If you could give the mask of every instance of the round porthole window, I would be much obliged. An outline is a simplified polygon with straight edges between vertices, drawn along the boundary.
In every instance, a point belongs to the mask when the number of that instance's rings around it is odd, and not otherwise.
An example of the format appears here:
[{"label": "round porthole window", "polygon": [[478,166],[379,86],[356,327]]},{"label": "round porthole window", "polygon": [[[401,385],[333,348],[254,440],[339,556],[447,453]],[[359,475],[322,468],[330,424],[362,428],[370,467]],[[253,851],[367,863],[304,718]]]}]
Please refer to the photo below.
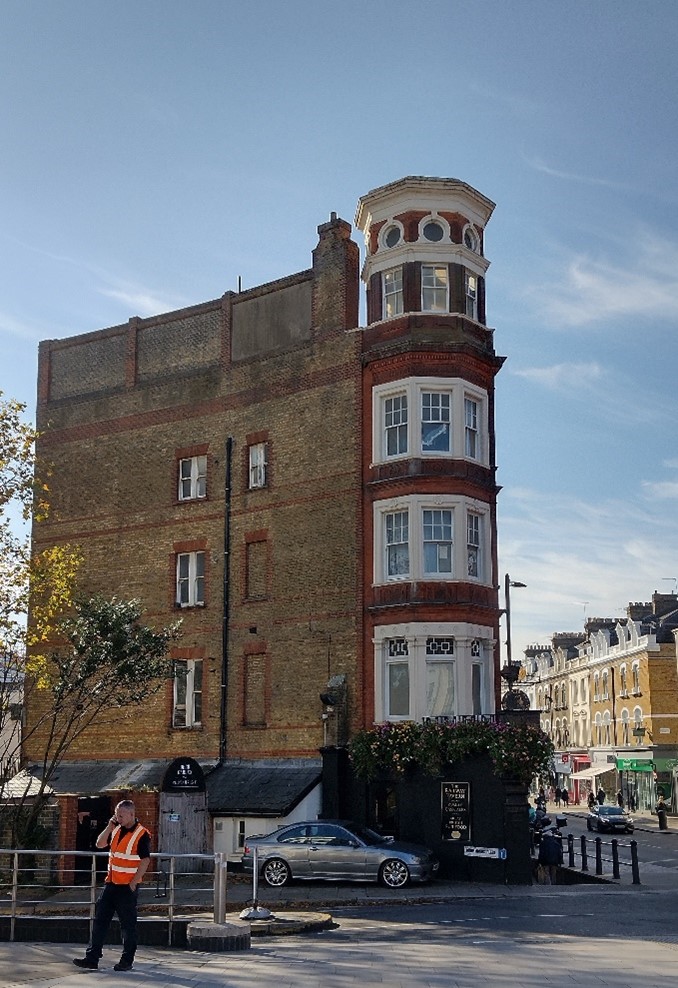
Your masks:
[{"label": "round porthole window", "polygon": [[469,249],[475,252],[478,252],[479,246],[479,239],[474,229],[470,226],[465,229],[463,237],[464,245]]},{"label": "round porthole window", "polygon": [[384,239],[385,244],[389,248],[395,247],[401,239],[401,233],[400,228],[394,225],[387,229]]},{"label": "round porthole window", "polygon": [[439,223],[431,221],[426,224],[423,229],[423,234],[425,239],[431,242],[438,242],[442,240],[444,233],[443,229]]}]

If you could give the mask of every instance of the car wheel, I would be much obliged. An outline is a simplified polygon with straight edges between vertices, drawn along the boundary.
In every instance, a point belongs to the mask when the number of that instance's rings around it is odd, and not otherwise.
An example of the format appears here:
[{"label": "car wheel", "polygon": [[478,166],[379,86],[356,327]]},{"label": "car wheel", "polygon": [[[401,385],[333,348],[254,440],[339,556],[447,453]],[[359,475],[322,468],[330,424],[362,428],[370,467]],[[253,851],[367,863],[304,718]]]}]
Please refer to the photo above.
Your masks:
[{"label": "car wheel", "polygon": [[262,873],[264,880],[270,887],[279,888],[288,884],[291,880],[291,872],[289,867],[282,859],[274,858],[267,861],[263,866]]},{"label": "car wheel", "polygon": [[407,884],[410,876],[408,867],[405,863],[398,859],[389,859],[382,864],[380,869],[379,878],[382,885],[391,888],[401,888]]}]

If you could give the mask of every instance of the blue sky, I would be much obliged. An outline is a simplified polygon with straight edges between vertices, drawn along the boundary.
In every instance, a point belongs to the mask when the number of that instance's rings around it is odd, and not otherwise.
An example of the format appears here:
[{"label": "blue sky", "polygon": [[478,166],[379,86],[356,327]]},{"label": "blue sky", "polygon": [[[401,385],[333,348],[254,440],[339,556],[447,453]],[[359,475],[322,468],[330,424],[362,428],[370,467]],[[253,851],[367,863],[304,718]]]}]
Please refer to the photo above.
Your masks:
[{"label": "blue sky", "polygon": [[34,407],[38,340],[74,335],[220,296],[239,282],[246,288],[308,267],[318,225],[333,211],[352,222],[358,196],[410,173],[466,180],[498,204],[486,235],[488,319],[506,363],[496,380],[500,572],[529,585],[511,595],[513,654],[557,631],[582,629],[584,617],[620,614],[627,602],[674,589],[678,575],[678,466],[676,392],[678,309],[678,5],[674,1],[552,0],[341,0],[261,0],[254,4],[210,0],[3,0],[0,36],[0,389]]}]

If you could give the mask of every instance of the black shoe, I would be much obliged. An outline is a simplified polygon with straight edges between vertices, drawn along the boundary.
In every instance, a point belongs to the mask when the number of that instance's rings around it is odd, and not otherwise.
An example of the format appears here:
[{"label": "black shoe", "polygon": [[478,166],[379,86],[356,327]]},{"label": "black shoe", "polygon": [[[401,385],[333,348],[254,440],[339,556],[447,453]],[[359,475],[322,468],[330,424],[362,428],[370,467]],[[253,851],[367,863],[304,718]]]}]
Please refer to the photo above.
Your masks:
[{"label": "black shoe", "polygon": [[98,969],[98,961],[86,957],[84,958],[79,958],[73,959],[73,964],[78,967],[83,969],[96,970]]},{"label": "black shoe", "polygon": [[133,962],[126,961],[121,959],[119,962],[114,965],[114,971],[127,971],[131,970],[133,966]]}]

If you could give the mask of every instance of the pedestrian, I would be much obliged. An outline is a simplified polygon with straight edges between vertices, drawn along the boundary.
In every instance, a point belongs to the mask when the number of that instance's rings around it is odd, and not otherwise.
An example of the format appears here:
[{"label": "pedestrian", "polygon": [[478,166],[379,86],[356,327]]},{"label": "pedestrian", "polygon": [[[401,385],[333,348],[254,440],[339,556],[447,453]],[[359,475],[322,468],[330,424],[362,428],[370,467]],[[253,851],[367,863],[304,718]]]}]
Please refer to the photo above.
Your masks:
[{"label": "pedestrian", "polygon": [[623,793],[621,789],[619,789],[616,796],[618,806],[623,809],[624,803]]},{"label": "pedestrian", "polygon": [[538,879],[541,884],[556,884],[558,866],[563,864],[563,850],[560,835],[551,830],[545,830],[542,835],[539,847],[538,862]]},{"label": "pedestrian", "polygon": [[594,794],[592,790],[589,790],[587,797],[587,802],[589,810],[591,810],[595,804],[596,800]]},{"label": "pedestrian", "polygon": [[563,806],[567,809],[569,805],[569,792],[567,788],[563,787],[561,791],[561,795]]},{"label": "pedestrian", "polygon": [[99,835],[95,844],[98,849],[109,848],[108,870],[103,890],[97,902],[90,942],[83,958],[77,958],[72,961],[79,968],[96,970],[102,954],[102,949],[113,916],[117,913],[122,934],[123,948],[120,961],[113,966],[115,971],[127,971],[132,969],[137,945],[137,910],[138,888],[150,864],[150,833],[136,818],[134,803],[130,800],[122,800],[117,806],[105,829]]},{"label": "pedestrian", "polygon": [[601,785],[597,792],[597,800],[600,805],[603,805],[605,801],[605,793]]},{"label": "pedestrian", "polygon": [[558,786],[556,786],[555,791],[555,803],[557,807],[559,807],[561,802],[561,788]]},{"label": "pedestrian", "polygon": [[666,805],[663,793],[659,791],[657,802],[655,808],[655,812],[658,817],[658,825],[660,830],[668,830],[667,819],[667,811],[668,809]]}]

